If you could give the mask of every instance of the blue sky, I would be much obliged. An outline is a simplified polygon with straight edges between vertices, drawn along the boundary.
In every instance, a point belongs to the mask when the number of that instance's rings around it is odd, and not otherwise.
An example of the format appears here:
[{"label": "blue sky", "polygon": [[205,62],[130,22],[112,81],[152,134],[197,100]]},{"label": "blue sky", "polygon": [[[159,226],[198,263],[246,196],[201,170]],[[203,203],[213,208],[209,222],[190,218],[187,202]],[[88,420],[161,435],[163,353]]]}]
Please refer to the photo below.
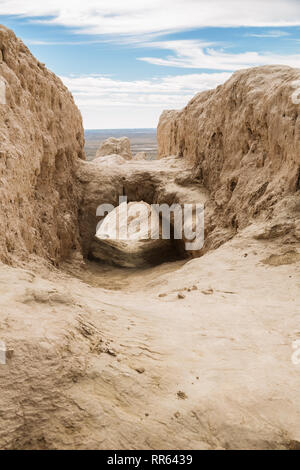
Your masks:
[{"label": "blue sky", "polygon": [[22,39],[36,57],[59,76],[70,89],[83,115],[85,128],[123,128],[156,127],[162,109],[182,108],[194,94],[205,89],[213,88],[228,79],[235,70],[265,64],[284,64],[300,68],[300,0],[238,0],[125,0],[72,0],[54,0],[45,3],[35,0],[0,0],[0,22],[15,31],[16,35]]}]

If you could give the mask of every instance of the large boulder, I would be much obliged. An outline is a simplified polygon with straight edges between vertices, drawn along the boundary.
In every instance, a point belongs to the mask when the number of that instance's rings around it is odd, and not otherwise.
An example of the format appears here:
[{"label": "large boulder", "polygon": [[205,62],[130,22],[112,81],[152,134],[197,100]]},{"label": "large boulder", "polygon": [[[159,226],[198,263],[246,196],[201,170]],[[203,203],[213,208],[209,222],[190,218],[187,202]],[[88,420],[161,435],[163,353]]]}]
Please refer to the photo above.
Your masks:
[{"label": "large boulder", "polygon": [[81,115],[75,104],[71,94],[59,79],[41,63],[35,59],[27,48],[11,31],[1,25],[0,30],[0,77],[3,84],[0,103],[0,139],[1,143],[0,156],[0,221],[1,225],[0,238],[0,261],[8,263],[25,260],[31,255],[37,255],[56,263],[70,255],[73,251],[80,248],[78,224],[79,188],[74,174],[79,159],[84,159],[84,139]]},{"label": "large boulder", "polygon": [[116,165],[121,165],[125,163],[126,161],[123,157],[117,154],[110,154],[112,155],[108,155],[95,158],[92,162],[94,163],[92,164],[108,166],[110,167]]},{"label": "large boulder", "polygon": [[132,157],[130,146],[130,142],[128,138],[124,137],[118,138],[111,137],[103,141],[96,153],[96,158],[115,154],[119,155],[128,160],[130,160]]},{"label": "large boulder", "polygon": [[[80,216],[79,221],[84,256],[89,256],[91,252],[91,244],[94,239],[96,227],[100,220],[96,209],[103,204],[110,204],[116,208],[119,204],[119,196],[126,195],[129,201],[144,201],[150,204],[167,204],[171,207],[173,203],[182,205],[199,203],[203,204],[207,201],[208,193],[198,181],[194,181],[194,175],[190,168],[183,159],[170,157],[158,160],[126,161],[122,164],[116,163],[107,164],[110,160],[104,161],[104,156],[89,162],[82,162],[78,172],[78,178],[83,188],[82,195]],[[182,251],[181,243],[175,244],[181,255]]]},{"label": "large boulder", "polygon": [[138,161],[147,160],[147,153],[143,151],[139,152],[133,156],[133,160]]},{"label": "large boulder", "polygon": [[148,204],[143,202],[123,202],[106,216],[98,228],[91,251],[94,258],[116,265],[131,268],[157,264],[171,257],[173,252],[171,240],[162,239],[162,230],[159,216],[153,208]]}]

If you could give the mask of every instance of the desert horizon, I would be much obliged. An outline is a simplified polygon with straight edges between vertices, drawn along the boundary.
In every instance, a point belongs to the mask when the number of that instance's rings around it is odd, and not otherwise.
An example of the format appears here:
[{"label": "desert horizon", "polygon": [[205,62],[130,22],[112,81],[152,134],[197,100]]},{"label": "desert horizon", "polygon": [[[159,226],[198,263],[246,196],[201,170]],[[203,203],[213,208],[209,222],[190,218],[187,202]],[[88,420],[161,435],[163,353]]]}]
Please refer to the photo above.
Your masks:
[{"label": "desert horizon", "polygon": [[105,140],[111,137],[118,138],[125,137],[129,138],[132,151],[135,154],[139,152],[145,152],[150,160],[157,157],[157,147],[156,128],[132,128],[130,129],[84,129],[85,139],[85,151],[88,160],[95,158],[98,149]]}]

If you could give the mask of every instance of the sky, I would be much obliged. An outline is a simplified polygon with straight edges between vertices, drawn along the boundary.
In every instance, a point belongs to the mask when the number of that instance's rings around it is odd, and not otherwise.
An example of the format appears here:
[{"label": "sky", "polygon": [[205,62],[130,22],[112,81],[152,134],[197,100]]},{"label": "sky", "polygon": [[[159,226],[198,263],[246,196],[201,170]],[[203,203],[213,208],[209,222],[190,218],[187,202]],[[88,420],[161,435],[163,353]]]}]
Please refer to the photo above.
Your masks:
[{"label": "sky", "polygon": [[73,94],[75,101],[82,113],[85,129],[146,128],[156,128],[161,112],[165,109],[181,109],[198,92],[213,88],[225,82],[235,70],[261,65],[282,64],[300,68],[300,0],[108,0],[53,0],[49,1],[33,0],[0,0],[0,23],[14,30],[36,57],[61,78]]}]

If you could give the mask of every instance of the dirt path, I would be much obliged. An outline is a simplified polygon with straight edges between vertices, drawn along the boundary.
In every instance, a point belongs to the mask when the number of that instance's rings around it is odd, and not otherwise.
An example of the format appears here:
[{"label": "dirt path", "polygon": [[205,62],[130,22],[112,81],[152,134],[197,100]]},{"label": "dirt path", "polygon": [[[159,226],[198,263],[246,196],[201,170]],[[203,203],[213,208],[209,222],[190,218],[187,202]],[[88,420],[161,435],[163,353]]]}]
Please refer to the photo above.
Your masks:
[{"label": "dirt path", "polygon": [[[161,266],[146,273],[132,272],[131,276],[121,270],[116,277],[126,292],[107,292],[102,299],[106,309],[115,313],[107,326],[107,334],[112,333],[118,358],[109,365],[117,376],[121,369],[130,375],[121,380],[125,389],[122,394],[126,402],[131,395],[135,418],[143,423],[143,432],[135,445],[156,448],[163,442],[164,446],[193,448],[224,447],[237,448],[286,446],[288,442],[299,439],[299,401],[300,369],[291,363],[292,343],[300,334],[299,280],[300,267],[296,257],[294,264],[269,267],[263,261],[269,249],[256,242],[247,245],[239,239],[200,260]],[[119,379],[116,378],[115,401],[120,401]],[[95,267],[93,275],[102,282],[101,276]]]},{"label": "dirt path", "polygon": [[[300,403],[299,399],[300,367],[291,363],[293,341],[300,337],[299,279],[300,269],[299,261],[273,266],[262,261],[281,251],[279,246],[238,238],[215,251],[186,264],[163,265],[146,273],[107,270],[99,272],[96,266],[90,264],[88,273],[82,274],[86,282],[55,271],[43,279],[35,273],[4,267],[0,279],[0,293],[5,314],[0,331],[15,352],[5,367],[0,367],[3,416],[10,420],[9,432],[0,426],[0,440],[3,448],[112,448],[149,449],[170,448],[182,449],[231,448],[292,448],[299,445]],[[110,289],[96,286],[111,281]]]}]

